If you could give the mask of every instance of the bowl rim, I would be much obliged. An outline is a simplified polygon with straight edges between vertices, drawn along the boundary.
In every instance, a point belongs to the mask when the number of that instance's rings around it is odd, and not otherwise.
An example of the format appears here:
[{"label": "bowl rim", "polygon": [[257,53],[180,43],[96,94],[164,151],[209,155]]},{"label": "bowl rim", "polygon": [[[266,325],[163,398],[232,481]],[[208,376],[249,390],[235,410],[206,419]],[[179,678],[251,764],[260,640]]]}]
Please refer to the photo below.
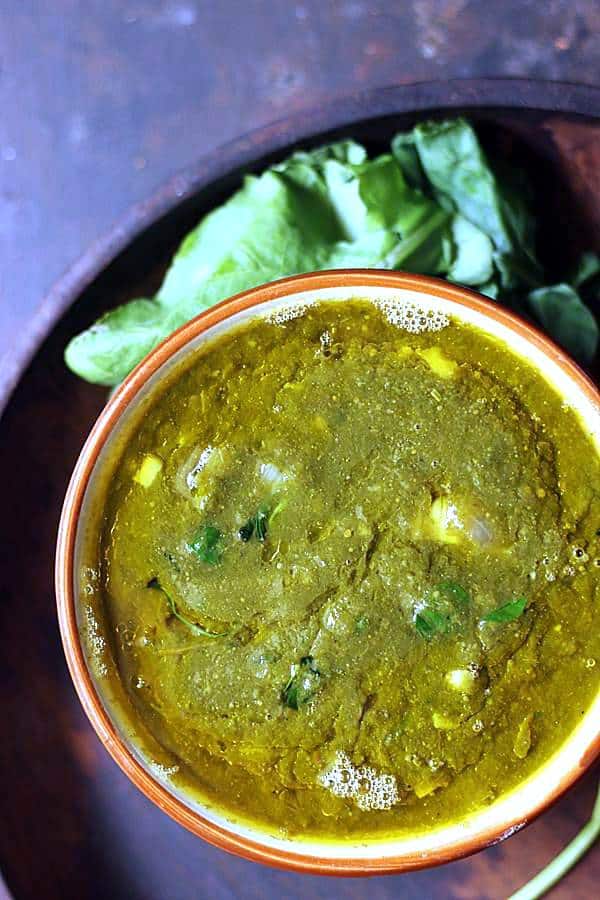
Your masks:
[{"label": "bowl rim", "polygon": [[296,294],[330,288],[374,288],[411,290],[472,309],[498,322],[536,347],[545,357],[553,361],[600,413],[600,392],[593,382],[565,352],[527,321],[469,289],[432,277],[378,269],[341,269],[297,275],[245,290],[211,307],[176,330],[141,361],[110,398],[94,424],[77,461],[65,497],[58,532],[55,571],[55,585],[59,626],[68,668],[82,706],[99,739],[122,771],[151,801],[181,825],[213,845],[243,857],[280,868],[315,874],[342,875],[367,875],[404,872],[454,861],[488,847],[532,822],[580,778],[600,754],[600,727],[581,757],[568,767],[553,789],[542,795],[526,816],[508,817],[470,837],[455,840],[425,852],[377,856],[380,845],[374,843],[372,858],[334,857],[302,854],[261,843],[259,826],[255,830],[256,840],[211,821],[189,806],[151,775],[126,744],[105,709],[87,665],[78,629],[74,583],[75,550],[83,501],[97,458],[124,412],[132,405],[143,386],[167,361],[208,330],[249,309]]}]

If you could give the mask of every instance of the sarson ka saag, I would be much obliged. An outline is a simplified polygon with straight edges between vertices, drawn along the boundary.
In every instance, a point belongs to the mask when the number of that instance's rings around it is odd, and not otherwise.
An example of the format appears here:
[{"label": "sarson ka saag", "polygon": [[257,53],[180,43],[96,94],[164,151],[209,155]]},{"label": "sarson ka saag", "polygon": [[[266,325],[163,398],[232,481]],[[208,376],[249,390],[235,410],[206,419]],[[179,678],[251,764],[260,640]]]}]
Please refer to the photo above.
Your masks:
[{"label": "sarson ka saag", "polygon": [[126,440],[116,447],[101,476],[101,512],[83,547],[80,599],[84,642],[97,677],[122,692],[122,712],[133,724],[139,742],[181,788],[233,816],[280,834],[327,839],[386,838],[456,822],[492,803],[535,771],[558,749],[589,708],[599,689],[600,468],[597,451],[579,419],[538,371],[496,339],[441,313],[420,321],[362,299],[310,304],[300,315],[258,317],[201,346],[164,379]]}]

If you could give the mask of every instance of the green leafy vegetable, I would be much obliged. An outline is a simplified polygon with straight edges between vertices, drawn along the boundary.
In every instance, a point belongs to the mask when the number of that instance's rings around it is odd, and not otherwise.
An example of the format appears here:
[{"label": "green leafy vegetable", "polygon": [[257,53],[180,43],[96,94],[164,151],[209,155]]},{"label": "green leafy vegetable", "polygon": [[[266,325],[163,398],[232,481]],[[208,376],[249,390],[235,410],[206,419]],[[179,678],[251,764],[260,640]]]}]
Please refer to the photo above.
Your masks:
[{"label": "green leafy vegetable", "polygon": [[239,528],[238,533],[239,538],[244,542],[248,542],[252,537],[254,533],[255,525],[255,516],[251,517]]},{"label": "green leafy vegetable", "polygon": [[454,282],[481,287],[494,279],[494,260],[493,245],[489,237],[477,227],[460,215],[455,215],[452,220],[452,234],[456,250],[456,254],[447,274],[448,279]]},{"label": "green leafy vegetable", "polygon": [[316,667],[313,656],[305,656],[300,661],[299,665],[293,664],[291,671],[291,676],[282,692],[282,702],[291,709],[297,710],[314,697],[320,686],[321,674]]},{"label": "green leafy vegetable", "polygon": [[268,520],[268,508],[263,505],[258,510],[255,517],[255,532],[258,540],[262,542],[266,539]]},{"label": "green leafy vegetable", "polygon": [[424,638],[429,640],[437,634],[445,634],[449,629],[449,619],[441,613],[434,609],[429,607],[424,607],[415,617],[415,626],[419,634]]},{"label": "green leafy vegetable", "polygon": [[400,166],[407,182],[413,187],[423,191],[427,190],[428,182],[423,169],[416,146],[415,139],[415,130],[410,132],[397,134],[392,140],[391,145],[392,154]]},{"label": "green leafy vegetable", "polygon": [[598,343],[598,325],[593,315],[584,303],[575,289],[564,283],[547,287],[540,288],[529,293],[528,302],[530,308],[546,331],[553,335],[560,335],[561,344],[574,356],[587,364],[593,359]]},{"label": "green leafy vegetable", "polygon": [[222,535],[219,529],[213,526],[208,525],[203,527],[199,533],[189,545],[189,549],[203,562],[210,565],[215,565],[220,561],[222,554],[221,541]]},{"label": "green leafy vegetable", "polygon": [[202,625],[188,618],[179,612],[177,605],[171,596],[162,585],[160,581],[157,577],[152,577],[145,587],[159,591],[164,597],[167,603],[170,613],[182,623],[199,635],[204,637],[215,638],[225,636],[228,632],[213,632],[207,629]]},{"label": "green leafy vegetable", "polygon": [[439,583],[426,598],[425,603],[419,610],[414,619],[415,628],[423,638],[429,640],[438,634],[445,634],[461,623],[466,608],[470,603],[470,597],[467,591],[459,584],[452,581],[446,580]]},{"label": "green leafy vegetable", "polygon": [[313,270],[346,267],[382,267],[440,276],[478,288],[481,292],[534,314],[557,341],[585,362],[590,360],[599,340],[596,324],[583,302],[597,293],[598,259],[587,253],[573,274],[572,284],[562,283],[545,289],[543,270],[535,256],[535,224],[527,186],[520,172],[491,165],[471,125],[461,118],[446,121],[422,123],[393,139],[390,152],[370,160],[364,148],[350,139],[307,152],[299,152],[257,176],[247,175],[241,188],[224,204],[207,215],[183,241],[155,298],[139,298],[111,311],[69,343],[65,354],[68,367],[87,380],[106,385],[117,385],[153,346],[193,316],[234,293],[286,275]]},{"label": "green leafy vegetable", "polygon": [[527,602],[526,598],[518,598],[518,599],[510,601],[500,606],[483,617],[483,621],[487,622],[500,623],[510,622],[515,620],[520,617],[526,608]]},{"label": "green leafy vegetable", "polygon": [[354,629],[356,633],[361,634],[367,630],[369,625],[369,621],[368,617],[364,615],[360,615],[356,620]]},{"label": "green leafy vegetable", "polygon": [[586,287],[600,275],[600,257],[595,253],[589,251],[582,254],[568,280],[574,288]]},{"label": "green leafy vegetable", "polygon": [[70,369],[88,381],[108,386],[118,385],[144,356],[168,334],[164,310],[156,300],[142,298],[133,300],[106,313],[94,324],[71,341],[65,350],[65,360]]},{"label": "green leafy vegetable", "polygon": [[496,248],[502,253],[513,249],[513,236],[511,226],[505,214],[505,207],[498,183],[492,172],[473,129],[462,118],[441,122],[427,122],[417,125],[414,130],[415,145],[428,185],[442,206],[458,212],[492,239]]},{"label": "green leafy vegetable", "polygon": [[[514,182],[521,180],[520,175],[512,170],[501,179],[497,178],[482,149],[475,132],[464,119],[456,119],[443,122],[427,122],[416,126],[414,130],[415,145],[423,169],[431,190],[441,206],[458,213],[475,228],[490,238],[500,282],[505,289],[518,287],[522,281],[531,286],[540,284],[542,271],[534,256],[532,244],[534,227],[533,217],[522,199],[521,184],[518,189]],[[481,284],[474,279],[464,283]]]}]

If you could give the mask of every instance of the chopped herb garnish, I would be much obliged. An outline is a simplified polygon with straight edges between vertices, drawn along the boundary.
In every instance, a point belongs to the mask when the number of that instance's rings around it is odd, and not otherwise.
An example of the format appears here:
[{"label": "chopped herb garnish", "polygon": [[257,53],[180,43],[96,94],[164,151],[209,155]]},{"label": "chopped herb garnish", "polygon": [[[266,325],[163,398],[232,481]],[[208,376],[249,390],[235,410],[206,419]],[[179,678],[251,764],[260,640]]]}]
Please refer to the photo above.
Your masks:
[{"label": "chopped herb garnish", "polygon": [[356,619],[355,626],[355,632],[360,634],[366,631],[369,624],[369,620],[367,616],[361,615]]},{"label": "chopped herb garnish", "polygon": [[257,539],[261,542],[265,541],[267,534],[268,527],[274,516],[280,511],[281,503],[269,516],[269,507],[265,504],[261,504],[255,514],[251,517],[239,528],[238,533],[239,538],[244,542],[248,542],[255,533]]},{"label": "chopped herb garnish", "polygon": [[466,605],[470,603],[470,596],[466,590],[459,584],[451,581],[443,581],[437,586],[437,590],[448,599],[461,605]]},{"label": "chopped herb garnish", "polygon": [[450,581],[441,581],[427,597],[426,603],[415,616],[414,623],[419,634],[424,638],[429,640],[437,634],[444,634],[450,631],[453,626],[460,624],[461,616],[470,602],[470,597],[468,593],[460,584]]},{"label": "chopped herb garnish", "polygon": [[215,565],[220,561],[222,553],[221,542],[222,535],[219,529],[213,526],[208,525],[203,527],[193,541],[189,544],[189,548],[201,561],[211,565]]},{"label": "chopped herb garnish", "polygon": [[268,522],[270,526],[275,519],[283,510],[287,504],[287,500],[283,500],[279,501],[270,513],[268,517]]},{"label": "chopped herb garnish", "polygon": [[255,531],[257,539],[262,542],[266,539],[268,523],[269,523],[268,512],[268,508],[263,504],[258,508],[255,518]]},{"label": "chopped herb garnish", "polygon": [[167,603],[170,613],[182,623],[201,636],[213,638],[225,636],[226,632],[214,632],[210,631],[200,624],[191,620],[179,612],[177,605],[169,593],[165,589],[157,577],[153,577],[147,583],[146,588],[153,589],[159,591],[164,597]]},{"label": "chopped herb garnish", "polygon": [[449,621],[448,617],[443,615],[436,610],[429,607],[424,607],[415,617],[415,626],[420,635],[427,639],[431,639],[435,634],[447,632],[449,625]]},{"label": "chopped herb garnish", "polygon": [[515,600],[507,602],[484,616],[482,620],[486,622],[501,623],[510,622],[519,618],[526,608],[527,602],[525,598],[522,597]]},{"label": "chopped herb garnish", "polygon": [[238,535],[240,539],[244,542],[248,542],[251,538],[254,532],[255,526],[255,517],[251,517],[250,519],[239,528]]},{"label": "chopped herb garnish", "polygon": [[312,656],[305,656],[300,661],[299,665],[292,665],[290,678],[282,692],[282,702],[291,709],[298,710],[300,706],[305,704],[318,692],[321,674],[316,667]]}]

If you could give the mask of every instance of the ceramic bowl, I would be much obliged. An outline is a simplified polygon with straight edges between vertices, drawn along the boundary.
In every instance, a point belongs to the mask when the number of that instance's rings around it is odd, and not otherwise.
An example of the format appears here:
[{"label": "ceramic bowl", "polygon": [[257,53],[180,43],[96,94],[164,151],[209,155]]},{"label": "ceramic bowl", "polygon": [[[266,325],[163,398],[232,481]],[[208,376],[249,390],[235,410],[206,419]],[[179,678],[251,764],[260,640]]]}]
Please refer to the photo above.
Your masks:
[{"label": "ceramic bowl", "polygon": [[570,405],[578,411],[600,449],[600,396],[595,386],[565,353],[528,323],[471,291],[433,278],[379,270],[338,270],[297,276],[251,289],[207,310],[174,333],[143,360],[110,399],[93,428],[79,458],[67,492],[59,530],[56,566],[56,586],[59,622],[67,661],[78,695],[92,725],[107,750],[132,782],[166,813],[199,836],[217,846],[250,859],[290,869],[323,874],[362,875],[398,872],[444,863],[466,855],[507,837],[534,819],[577,780],[600,753],[600,696],[562,747],[527,780],[489,806],[455,824],[408,837],[382,841],[346,840],[338,843],[287,839],[255,826],[243,823],[184,793],[136,747],[135,738],[119,719],[86,657],[80,636],[79,605],[79,557],[82,538],[94,510],[94,484],[110,448],[124,435],[144,403],[172,367],[201,344],[246,319],[327,299],[370,298],[408,305],[422,315],[442,311],[494,335],[541,372]]}]

